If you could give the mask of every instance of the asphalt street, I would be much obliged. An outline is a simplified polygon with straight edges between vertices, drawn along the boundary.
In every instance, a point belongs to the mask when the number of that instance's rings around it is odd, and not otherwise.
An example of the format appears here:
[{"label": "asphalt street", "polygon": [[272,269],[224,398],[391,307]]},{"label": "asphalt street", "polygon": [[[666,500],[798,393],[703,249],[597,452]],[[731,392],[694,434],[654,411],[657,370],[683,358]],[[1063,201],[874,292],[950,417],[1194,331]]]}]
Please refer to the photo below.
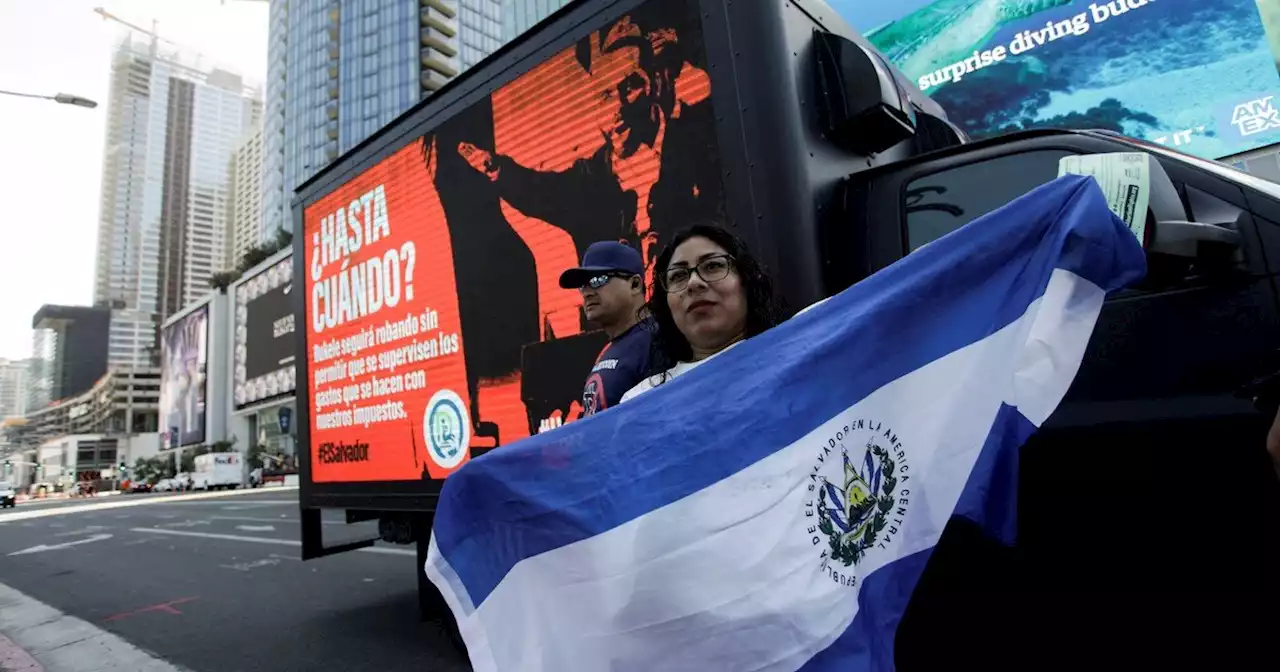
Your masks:
[{"label": "asphalt street", "polygon": [[[416,596],[416,560],[412,547],[384,545],[303,563],[300,559],[300,534],[296,492],[253,491],[229,496],[181,501],[171,495],[119,496],[99,499],[24,503],[0,513],[0,583],[105,630],[174,665],[196,671],[381,670],[408,669],[439,672],[469,669],[464,658],[449,642],[440,623],[419,621]],[[348,531],[340,519],[325,520],[337,535]]]}]

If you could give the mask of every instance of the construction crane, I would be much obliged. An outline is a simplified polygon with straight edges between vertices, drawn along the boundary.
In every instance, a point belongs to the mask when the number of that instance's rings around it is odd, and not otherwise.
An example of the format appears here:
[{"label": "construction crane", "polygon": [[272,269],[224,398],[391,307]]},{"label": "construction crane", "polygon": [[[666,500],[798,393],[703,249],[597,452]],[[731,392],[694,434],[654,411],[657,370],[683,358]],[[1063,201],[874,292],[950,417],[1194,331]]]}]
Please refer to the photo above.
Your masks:
[{"label": "construction crane", "polygon": [[159,22],[153,19],[151,29],[144,28],[107,11],[102,7],[95,7],[93,11],[101,16],[104,21],[114,21],[136,32],[151,37],[150,54],[152,59],[165,62],[171,66],[197,74],[205,74],[199,69],[188,66],[173,59],[161,57],[159,53],[158,42],[164,42],[194,55],[198,66],[205,55],[201,53],[186,49],[181,44],[160,36],[157,31]]}]

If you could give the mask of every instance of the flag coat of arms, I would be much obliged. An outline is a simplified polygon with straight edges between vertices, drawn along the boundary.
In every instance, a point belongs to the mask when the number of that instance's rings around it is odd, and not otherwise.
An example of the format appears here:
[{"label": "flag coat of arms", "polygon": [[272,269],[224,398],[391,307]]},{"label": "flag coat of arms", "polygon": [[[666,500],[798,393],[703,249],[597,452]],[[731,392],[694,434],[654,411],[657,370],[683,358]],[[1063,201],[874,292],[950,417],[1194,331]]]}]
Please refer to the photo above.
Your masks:
[{"label": "flag coat of arms", "polygon": [[892,670],[895,631],[931,551],[953,515],[968,518],[1001,541],[1013,542],[1017,450],[1059,405],[1079,367],[1106,294],[1143,276],[1145,253],[1089,177],[1065,176],[946,236],[805,313],[614,409],[480,456],[445,481],[425,569],[452,609],[476,671]]}]

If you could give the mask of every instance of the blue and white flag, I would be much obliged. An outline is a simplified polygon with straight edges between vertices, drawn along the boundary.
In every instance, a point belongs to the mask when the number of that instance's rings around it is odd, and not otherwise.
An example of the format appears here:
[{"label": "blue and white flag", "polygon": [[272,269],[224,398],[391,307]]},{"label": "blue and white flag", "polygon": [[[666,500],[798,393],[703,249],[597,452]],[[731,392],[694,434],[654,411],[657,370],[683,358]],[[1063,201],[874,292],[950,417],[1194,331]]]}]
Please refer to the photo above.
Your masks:
[{"label": "blue and white flag", "polygon": [[1013,541],[1017,450],[1057,407],[1077,372],[1106,294],[1145,274],[1144,252],[1089,177],[1065,176],[944,237],[811,310],[614,409],[483,455],[447,479],[440,497],[426,569],[455,614],[475,669],[531,672],[695,670],[892,670],[895,631],[930,554],[952,516],[968,517],[1002,541]]}]

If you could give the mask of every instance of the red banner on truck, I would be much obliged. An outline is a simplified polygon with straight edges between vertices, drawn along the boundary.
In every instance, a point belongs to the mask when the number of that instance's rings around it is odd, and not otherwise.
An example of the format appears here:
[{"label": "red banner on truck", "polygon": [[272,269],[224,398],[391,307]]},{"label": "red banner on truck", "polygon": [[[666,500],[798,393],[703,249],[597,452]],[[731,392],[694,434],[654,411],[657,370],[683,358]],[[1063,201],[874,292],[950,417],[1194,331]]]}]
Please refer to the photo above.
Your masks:
[{"label": "red banner on truck", "polygon": [[681,0],[650,0],[445,120],[304,209],[306,318],[311,482],[396,481],[445,478],[475,453],[575,419],[581,412],[582,385],[605,339],[583,322],[580,293],[558,287],[559,273],[576,264],[589,243],[623,239],[642,251],[649,265],[670,234],[694,221],[723,221],[724,200],[701,30],[695,6]]}]

